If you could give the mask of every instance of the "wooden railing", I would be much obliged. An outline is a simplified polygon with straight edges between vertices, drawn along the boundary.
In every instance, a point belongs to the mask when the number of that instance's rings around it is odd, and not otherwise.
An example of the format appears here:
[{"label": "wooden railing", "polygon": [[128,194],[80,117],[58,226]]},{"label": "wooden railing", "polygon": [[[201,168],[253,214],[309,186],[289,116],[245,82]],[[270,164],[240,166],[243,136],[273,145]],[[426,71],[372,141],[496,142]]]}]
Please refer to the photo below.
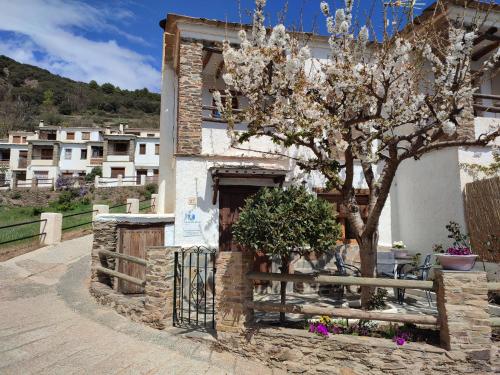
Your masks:
[{"label": "wooden railing", "polygon": [[[213,114],[218,112],[218,111],[217,107],[213,106],[203,105],[202,108],[203,111],[210,111],[210,112],[207,116],[206,113],[203,113],[202,119],[206,121],[217,122],[225,123],[228,122],[221,117]],[[236,108],[232,110],[234,113],[238,113],[243,111],[240,109],[236,109]]]},{"label": "wooden railing", "polygon": [[[146,280],[139,279],[129,275],[116,271],[101,266],[97,266],[95,271],[105,274],[109,276],[116,277],[123,280],[139,286],[144,287],[146,283]],[[99,255],[121,259],[130,262],[138,264],[144,266],[147,264],[145,259],[143,259],[128,255],[110,251],[104,250],[100,250],[98,253]]]},{"label": "wooden railing", "polygon": [[500,95],[496,95],[476,93],[477,94],[473,94],[474,98],[474,109],[477,114],[477,112],[496,113],[500,113]]},{"label": "wooden railing", "polygon": [[103,157],[98,157],[100,158],[94,157],[92,158],[90,158],[90,165],[102,165],[103,161]]},{"label": "wooden railing", "polygon": [[[247,301],[245,304],[248,308],[266,312],[280,312],[313,315],[325,315],[343,318],[373,320],[410,323],[430,325],[439,325],[438,317],[431,315],[424,315],[377,312],[348,308],[321,307],[306,305]],[[251,272],[246,275],[248,280],[299,282],[310,283],[365,286],[380,287],[405,288],[428,290],[434,290],[434,284],[430,281],[406,280],[374,278],[342,276],[312,275],[287,275],[276,273]]]}]

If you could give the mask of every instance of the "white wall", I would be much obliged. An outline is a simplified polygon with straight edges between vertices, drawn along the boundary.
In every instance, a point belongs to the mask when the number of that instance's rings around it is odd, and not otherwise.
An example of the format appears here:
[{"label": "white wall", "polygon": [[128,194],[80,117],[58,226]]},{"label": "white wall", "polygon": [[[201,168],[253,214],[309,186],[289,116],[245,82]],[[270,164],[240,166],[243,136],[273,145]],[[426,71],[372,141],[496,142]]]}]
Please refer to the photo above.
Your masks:
[{"label": "white wall", "polygon": [[[86,144],[61,144],[61,149],[59,162],[59,166],[61,171],[85,171],[87,166],[89,156],[87,152],[87,158],[81,160],[81,149],[87,150]],[[71,159],[65,159],[67,149],[72,150]]]},{"label": "white wall", "polygon": [[[67,142],[79,142],[98,141],[102,141],[102,137],[100,135],[98,130],[91,129],[91,128],[87,129],[75,128],[66,128],[62,130],[59,130],[57,136],[57,140]],[[90,134],[90,139],[88,140],[83,140],[82,137],[82,132],[89,132]],[[75,135],[74,140],[67,140],[67,134],[68,132],[72,132],[76,134]]]},{"label": "white wall", "polygon": [[176,166],[175,161],[174,152],[176,140],[177,118],[177,89],[178,82],[176,73],[171,65],[168,63],[163,65],[162,80],[161,112],[160,117],[160,149],[159,166],[160,164],[158,191],[158,213],[171,213],[175,211],[176,181],[175,170]]},{"label": "white wall", "polygon": [[[158,168],[159,164],[159,155],[155,155],[155,145],[160,143],[160,140],[157,138],[137,138],[136,142],[135,153],[135,163],[138,168],[147,167],[153,167]],[[146,154],[144,155],[140,154],[140,145],[145,143],[146,147]]]},{"label": "white wall", "polygon": [[108,177],[108,179],[111,175],[111,168],[125,168],[125,176],[134,176],[135,174],[135,170],[134,163],[130,162],[116,162],[106,161],[108,162],[103,162],[102,169],[102,177]]},{"label": "white wall", "polygon": [[446,225],[451,220],[457,222],[465,228],[465,220],[458,162],[458,148],[452,148],[433,152],[429,154],[422,156],[420,160],[407,160],[403,162],[398,170],[393,188],[396,192],[397,202],[392,201],[396,206],[393,212],[397,212],[398,229],[394,236],[394,240],[403,240],[411,252],[431,252],[433,244],[441,243],[448,244]]}]

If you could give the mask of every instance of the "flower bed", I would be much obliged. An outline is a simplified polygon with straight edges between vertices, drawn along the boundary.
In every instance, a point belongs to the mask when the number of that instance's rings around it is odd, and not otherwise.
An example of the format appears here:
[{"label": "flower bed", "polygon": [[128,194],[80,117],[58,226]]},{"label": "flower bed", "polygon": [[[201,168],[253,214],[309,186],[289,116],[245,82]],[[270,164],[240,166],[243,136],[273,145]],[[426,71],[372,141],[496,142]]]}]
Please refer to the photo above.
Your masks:
[{"label": "flower bed", "polygon": [[351,323],[346,319],[334,319],[327,316],[323,316],[318,319],[308,319],[306,328],[311,333],[322,336],[336,335],[340,334],[349,335],[374,337],[391,339],[396,345],[400,346],[405,344],[410,341],[415,342],[424,342],[437,345],[439,344],[439,332],[435,330],[420,328],[413,324],[408,324],[400,325],[396,324],[380,325],[372,321],[361,320]]}]

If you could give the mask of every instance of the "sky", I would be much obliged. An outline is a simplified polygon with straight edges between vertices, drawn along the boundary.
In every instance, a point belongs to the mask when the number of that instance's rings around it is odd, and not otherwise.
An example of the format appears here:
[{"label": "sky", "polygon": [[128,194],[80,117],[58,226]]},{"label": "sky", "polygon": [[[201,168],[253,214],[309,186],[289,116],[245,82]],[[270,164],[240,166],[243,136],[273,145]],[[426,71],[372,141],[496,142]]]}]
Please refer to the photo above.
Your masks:
[{"label": "sky", "polygon": [[[145,87],[159,93],[161,82],[162,31],[157,23],[169,13],[237,22],[250,23],[254,0],[0,0],[0,53],[20,62],[38,66],[65,77],[84,82],[95,80],[100,84],[109,82],[123,89],[140,89]],[[286,25],[297,27],[301,25],[304,30],[325,33],[324,18],[319,9],[320,0],[267,0],[266,13],[266,25],[271,26],[284,20]],[[363,22],[369,17],[377,28],[381,27],[381,0],[355,0],[355,12]],[[330,6],[334,8],[343,4],[343,0],[329,0]],[[432,0],[419,0],[423,8],[432,3]]]}]

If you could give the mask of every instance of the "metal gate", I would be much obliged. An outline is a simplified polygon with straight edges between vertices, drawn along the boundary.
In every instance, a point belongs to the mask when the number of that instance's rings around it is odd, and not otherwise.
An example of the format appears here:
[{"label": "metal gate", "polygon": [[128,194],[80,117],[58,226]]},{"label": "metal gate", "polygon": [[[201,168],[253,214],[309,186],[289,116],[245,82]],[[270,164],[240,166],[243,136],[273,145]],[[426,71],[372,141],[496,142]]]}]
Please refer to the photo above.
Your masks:
[{"label": "metal gate", "polygon": [[185,248],[175,252],[174,258],[175,264],[174,272],[173,317],[173,322],[174,326],[185,326],[209,328],[215,329],[215,263],[216,249],[201,247],[195,247]]}]

